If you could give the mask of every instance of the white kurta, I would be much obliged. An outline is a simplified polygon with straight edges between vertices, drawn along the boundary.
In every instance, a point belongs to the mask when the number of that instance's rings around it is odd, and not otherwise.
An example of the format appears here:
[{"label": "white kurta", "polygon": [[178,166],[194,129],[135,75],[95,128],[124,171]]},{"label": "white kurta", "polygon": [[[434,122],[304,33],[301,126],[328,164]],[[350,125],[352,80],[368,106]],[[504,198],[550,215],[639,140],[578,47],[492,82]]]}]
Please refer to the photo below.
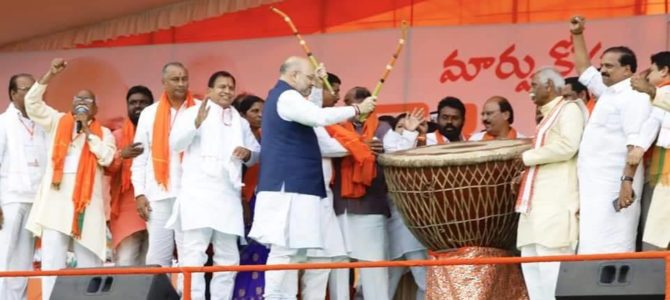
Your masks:
[{"label": "white kurta", "polygon": [[48,141],[47,135],[43,128],[31,120],[22,116],[20,112],[10,103],[7,111],[0,116],[0,204],[17,203],[32,203],[45,171],[47,161]]},{"label": "white kurta", "polygon": [[613,200],[618,199],[621,183],[620,178],[623,174],[627,153],[627,145],[640,145],[640,128],[651,112],[651,104],[647,95],[632,90],[629,79],[603,89],[602,75],[593,67],[589,67],[580,77],[580,81],[584,84],[598,97],[598,101],[586,126],[579,149],[578,164],[578,171],[580,202],[580,239],[578,252],[582,254],[593,253],[610,253],[635,251],[635,241],[640,210],[640,197],[643,184],[643,165],[639,166],[635,174],[633,185],[637,200],[629,207],[616,212],[613,206]]},{"label": "white kurta", "polygon": [[[438,134],[442,135],[441,134],[437,129],[436,131],[426,134],[426,145],[437,145],[438,143],[437,136]],[[444,141],[445,143],[449,143],[450,142],[447,138],[443,136]]]},{"label": "white kurta", "polygon": [[[40,182],[44,174],[47,156],[47,136],[43,129],[30,120],[26,118],[10,103],[5,113],[0,115],[0,208],[5,216],[0,233],[0,271],[17,270],[31,270],[34,251],[34,239],[31,232],[24,228],[27,222],[28,216]],[[28,278],[0,278],[0,299],[25,299]]]},{"label": "white kurta", "polygon": [[[170,148],[177,152],[183,152],[181,187],[171,219],[167,226],[176,226],[184,231],[195,229],[210,228],[220,232],[244,237],[244,226],[240,187],[241,176],[236,184],[231,177],[228,168],[239,168],[238,172],[240,176],[242,165],[239,159],[222,156],[229,155],[236,146],[240,146],[250,150],[252,154],[246,165],[251,166],[257,162],[260,146],[256,140],[246,120],[240,117],[238,112],[232,107],[225,111],[218,105],[209,101],[208,106],[210,110],[208,116],[199,128],[195,129],[195,120],[201,104],[198,104],[186,110],[175,122],[170,135]],[[207,157],[203,147],[219,141],[230,145],[228,151],[221,146],[220,152],[226,154],[216,158]],[[217,164],[221,164],[212,175],[206,169]],[[225,120],[232,120],[230,125],[226,125]],[[241,141],[234,142],[237,136],[241,137]],[[233,165],[229,165],[233,160],[238,161]],[[233,126],[232,122],[238,123]],[[233,114],[238,114],[233,118]]]},{"label": "white kurta", "polygon": [[[131,166],[131,179],[136,197],[140,195],[145,195],[149,201],[159,201],[176,197],[179,191],[181,171],[181,160],[178,152],[170,149],[170,171],[169,185],[167,190],[158,185],[155,178],[153,164],[151,146],[152,148],[153,128],[156,114],[159,102],[156,102],[144,109],[139,118],[133,143],[141,143],[145,151],[134,159]],[[174,124],[177,117],[185,111],[185,101],[178,111],[171,107],[171,124]],[[200,101],[196,99],[195,103],[199,105]]]},{"label": "white kurta", "polygon": [[[69,236],[72,230],[72,223],[74,212],[74,206],[72,198],[80,155],[85,143],[88,143],[89,149],[97,157],[98,165],[95,176],[92,198],[86,209],[81,235],[81,239],[75,240],[80,244],[91,251],[104,261],[106,257],[106,222],[103,199],[102,185],[104,172],[103,167],[110,165],[114,157],[116,150],[114,137],[109,129],[102,127],[102,139],[94,135],[90,135],[87,142],[83,134],[73,135],[65,161],[62,181],[58,190],[52,188],[53,164],[51,159],[47,159],[46,171],[31,211],[26,228],[33,232],[36,236],[41,236],[44,228],[54,230]],[[44,129],[49,135],[49,158],[53,155],[53,144],[60,119],[63,114],[46,105],[42,98],[47,86],[35,83],[26,95],[25,100],[26,109],[30,118]]]},{"label": "white kurta", "polygon": [[323,158],[322,161],[323,175],[326,188],[326,198],[321,200],[321,208],[320,219],[324,245],[323,249],[307,249],[307,257],[333,257],[346,256],[347,254],[343,236],[336,216],[333,207],[333,193],[330,184],[333,174],[332,157],[342,157],[347,155],[347,150],[336,140],[329,135],[323,126],[314,128],[319,144]]},{"label": "white kurta", "polygon": [[[576,162],[578,149],[586,120],[586,107],[580,107],[578,103],[571,103],[567,102],[555,118],[554,122],[546,129],[545,138],[542,146],[531,149],[523,153],[523,162],[528,167],[536,166],[536,173],[533,179],[529,211],[520,215],[518,227],[517,248],[530,245],[537,244],[549,249],[558,248],[568,248],[574,250],[577,246],[579,197]],[[563,98],[558,97],[540,108],[544,118],[550,118],[549,114]]]},{"label": "white kurta", "polygon": [[[252,228],[248,236],[261,243],[276,245],[293,249],[310,248],[323,248],[324,244],[320,223],[321,199],[317,196],[293,193],[266,191],[262,191],[257,194],[256,207]],[[307,100],[295,90],[287,90],[280,95],[277,104],[278,115],[284,120],[290,122],[296,122],[306,126],[315,127],[326,126],[342,122],[355,116],[355,109],[351,107],[344,107],[322,108]],[[283,159],[281,156],[274,159]]]}]

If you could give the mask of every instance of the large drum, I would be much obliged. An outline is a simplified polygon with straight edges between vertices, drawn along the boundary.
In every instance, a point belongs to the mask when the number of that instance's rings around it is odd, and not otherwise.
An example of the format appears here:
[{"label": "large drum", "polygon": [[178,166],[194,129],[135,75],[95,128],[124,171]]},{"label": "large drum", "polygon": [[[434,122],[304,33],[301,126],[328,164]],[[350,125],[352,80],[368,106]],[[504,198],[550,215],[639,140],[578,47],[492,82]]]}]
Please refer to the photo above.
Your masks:
[{"label": "large drum", "polygon": [[508,249],[514,246],[517,229],[518,216],[514,210],[519,180],[524,168],[522,161],[518,158],[522,152],[531,148],[530,140],[502,140],[482,142],[466,142],[424,147],[388,154],[380,155],[378,161],[383,167],[388,188],[392,198],[411,232],[429,249],[437,252],[462,247],[476,246]]}]

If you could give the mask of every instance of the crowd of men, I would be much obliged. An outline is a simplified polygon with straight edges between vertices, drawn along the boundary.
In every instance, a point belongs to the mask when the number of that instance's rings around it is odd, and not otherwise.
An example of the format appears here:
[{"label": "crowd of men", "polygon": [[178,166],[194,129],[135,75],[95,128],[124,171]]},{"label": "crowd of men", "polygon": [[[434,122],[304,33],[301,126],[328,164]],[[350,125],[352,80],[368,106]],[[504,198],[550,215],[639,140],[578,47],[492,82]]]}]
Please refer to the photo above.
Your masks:
[{"label": "crowd of men", "polygon": [[[388,194],[381,167],[375,162],[377,154],[451,142],[524,138],[512,125],[515,117],[510,101],[501,96],[490,97],[480,111],[485,129],[470,136],[463,132],[465,105],[456,97],[446,97],[438,103],[435,120],[426,120],[420,109],[395,117],[375,115],[376,98],[365,87],[353,87],[344,95],[344,105],[338,106],[341,79],[302,58],[290,57],[280,65],[280,78],[264,100],[252,95],[235,96],[236,78],[224,70],[211,75],[204,100],[195,99],[190,90],[188,69],[179,62],[167,63],[162,70],[163,89],[156,103],[152,91],[140,85],[129,88],[126,99],[128,114],[121,127],[111,132],[96,119],[97,105],[94,91],[82,90],[73,96],[71,112],[57,112],[42,99],[50,81],[68,67],[64,59],[54,59],[45,75],[36,81],[31,74],[17,74],[9,80],[10,105],[0,118],[0,270],[31,270],[35,237],[41,237],[41,266],[44,271],[66,268],[68,251],[75,252],[77,267],[101,267],[106,258],[107,228],[111,231],[116,266],[159,265],[203,266],[211,244],[213,265],[240,265],[240,249],[256,243],[266,250],[267,264],[414,259],[426,259],[427,251],[409,232]],[[667,249],[669,240],[670,159],[665,160],[670,138],[670,51],[652,55],[650,69],[638,73],[636,56],[628,47],[609,47],[602,56],[599,70],[591,65],[584,39],[584,18],[576,17],[570,21],[578,77],[564,79],[554,68],[542,68],[532,75],[531,99],[537,107],[537,122],[531,149],[519,157],[527,167],[520,184],[516,209],[520,214],[516,248],[525,256],[635,251],[639,239],[644,250]],[[297,299],[325,299],[327,286],[332,299],[350,299],[349,269],[296,271],[265,271],[262,289],[250,291],[239,288],[235,272],[215,272],[210,284],[211,299]],[[356,291],[365,299],[392,299],[404,268],[363,268]],[[530,299],[553,299],[559,263],[531,263],[522,266]],[[0,299],[26,299],[27,278],[1,278]],[[424,299],[426,272],[421,266],[409,268],[419,289],[416,299]],[[193,299],[205,299],[205,275],[196,273],[190,292]],[[56,278],[45,276],[41,288],[45,300],[51,294]],[[109,176],[110,210],[106,213],[104,176]],[[335,93],[327,91],[322,78],[326,78]]]}]

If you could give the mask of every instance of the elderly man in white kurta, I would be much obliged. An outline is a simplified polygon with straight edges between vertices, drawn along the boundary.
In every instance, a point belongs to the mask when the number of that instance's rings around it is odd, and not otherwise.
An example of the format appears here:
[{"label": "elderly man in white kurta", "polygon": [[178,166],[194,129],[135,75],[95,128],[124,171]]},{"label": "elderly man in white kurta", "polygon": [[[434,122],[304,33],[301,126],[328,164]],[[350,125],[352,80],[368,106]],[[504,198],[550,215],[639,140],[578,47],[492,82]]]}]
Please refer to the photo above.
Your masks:
[{"label": "elderly man in white kurta", "polygon": [[[519,196],[515,210],[521,214],[518,225],[517,246],[523,257],[574,254],[577,244],[579,199],[577,175],[577,153],[588,111],[580,99],[572,101],[563,98],[560,92],[565,83],[561,75],[552,68],[542,68],[532,76],[531,86],[531,98],[540,109],[544,119],[537,127],[532,149],[525,151],[522,156],[526,171],[521,182]],[[546,263],[522,263],[524,278],[530,299],[553,299],[558,277],[560,262],[548,262]]]},{"label": "elderly man in white kurta", "polygon": [[575,64],[577,71],[581,74],[579,80],[597,97],[598,101],[586,126],[579,149],[578,170],[580,201],[580,241],[578,249],[579,254],[598,253],[611,253],[635,251],[635,244],[640,208],[640,203],[634,199],[641,195],[643,182],[643,166],[627,163],[627,158],[634,145],[640,145],[640,133],[642,125],[650,115],[651,105],[648,95],[632,90],[630,83],[630,78],[636,70],[637,65],[634,53],[626,47],[614,47],[606,49],[601,59],[600,71],[591,66],[583,35],[585,21],[580,17],[574,17],[571,22],[571,29],[575,50]]},{"label": "elderly man in white kurta", "polygon": [[[30,74],[18,74],[11,77],[9,87],[11,101],[6,111],[0,115],[0,271],[17,270],[31,270],[34,251],[34,239],[31,232],[25,229],[31,207],[44,173],[47,160],[47,136],[43,129],[27,117],[24,101],[26,93],[35,81]],[[28,278],[18,278],[0,278],[0,299],[15,300],[26,299]]]},{"label": "elderly man in white kurta", "polygon": [[[42,99],[48,83],[53,77],[65,69],[67,63],[61,59],[54,59],[48,72],[28,92],[25,99],[26,111],[29,117],[49,134],[49,159],[46,166],[46,172],[32,208],[26,228],[42,239],[42,270],[55,270],[65,268],[68,245],[73,242],[78,267],[92,267],[101,266],[106,256],[106,222],[103,200],[102,184],[104,172],[103,168],[112,162],[116,150],[114,138],[110,130],[101,126],[94,117],[97,110],[94,94],[86,90],[81,91],[74,97],[72,114],[59,112],[48,106]],[[44,278],[42,285],[42,293],[46,300],[50,295],[55,281],[55,277]]]},{"label": "elderly man in white kurta", "polygon": [[[304,99],[310,94],[316,76],[314,68],[304,58],[290,57],[280,66],[280,79],[270,92],[264,107],[262,125],[263,137],[262,141],[261,166],[258,188],[256,211],[249,236],[263,244],[270,245],[270,252],[266,264],[281,264],[305,261],[306,249],[323,248],[324,245],[320,222],[321,200],[326,197],[320,150],[313,127],[326,126],[344,121],[361,113],[369,113],[374,109],[375,101],[372,97],[365,102],[355,107],[344,107],[322,108]],[[297,294],[297,271],[267,271],[265,275],[265,299],[295,299]]]},{"label": "elderly man in white kurta", "polygon": [[166,267],[172,266],[174,247],[176,242],[178,256],[181,245],[181,231],[168,229],[165,226],[171,214],[177,194],[179,190],[181,170],[181,159],[179,153],[170,148],[169,143],[170,128],[178,115],[199,102],[190,94],[188,71],[181,63],[174,62],[164,65],[162,72],[162,81],[164,89],[159,101],[145,108],[141,113],[136,130],[134,142],[142,145],[144,152],[135,158],[131,166],[131,179],[140,216],[147,221],[149,243],[146,260],[146,264],[156,264]]},{"label": "elderly man in white kurta", "polygon": [[[234,96],[223,91],[234,85],[234,79],[226,72],[217,72],[212,75],[208,89],[208,98],[201,103],[188,109],[176,120],[170,136],[170,146],[175,151],[184,153],[182,164],[181,188],[168,226],[177,228],[183,232],[183,255],[180,265],[189,266],[203,266],[207,260],[206,250],[211,242],[214,252],[213,259],[214,265],[239,265],[238,237],[244,237],[244,226],[241,195],[242,179],[242,163],[251,166],[257,162],[260,148],[247,122],[231,104]],[[213,277],[210,286],[212,299],[232,299],[235,272],[216,272]],[[194,274],[191,292],[192,299],[205,299],[205,282],[203,273]]]}]

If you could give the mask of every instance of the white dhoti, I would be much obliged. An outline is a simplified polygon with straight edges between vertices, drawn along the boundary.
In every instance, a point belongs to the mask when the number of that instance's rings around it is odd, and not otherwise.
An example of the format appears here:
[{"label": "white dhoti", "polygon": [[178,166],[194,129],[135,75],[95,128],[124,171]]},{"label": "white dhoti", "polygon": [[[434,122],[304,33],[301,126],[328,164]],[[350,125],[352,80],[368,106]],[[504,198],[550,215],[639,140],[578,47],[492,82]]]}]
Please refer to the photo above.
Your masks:
[{"label": "white dhoti", "polygon": [[667,249],[670,243],[670,187],[659,184],[655,187],[648,215],[646,221],[643,238],[643,242],[650,244],[661,249]]},{"label": "white dhoti", "polygon": [[[346,212],[338,217],[349,253],[349,257],[361,261],[378,261],[388,259],[388,237],[386,227],[387,218],[383,215],[371,215],[349,214]],[[392,299],[389,295],[389,273],[388,268],[362,268],[360,271],[360,278],[363,289],[363,295],[365,299],[381,299],[385,300]]]},{"label": "white dhoti", "polygon": [[[320,217],[321,207],[321,200],[318,196],[280,192],[258,192],[256,207],[252,228],[248,236],[263,244],[270,245],[267,265],[303,262],[306,260],[306,249],[322,249],[324,244],[322,234]],[[298,278],[298,271],[266,271],[265,276],[265,290],[264,299],[296,299],[297,294]]]},{"label": "white dhoti", "polygon": [[[541,263],[522,263],[522,269],[529,297],[532,300],[542,300],[555,299],[555,293],[560,267],[560,262],[545,262]],[[559,248],[548,248],[538,244],[533,244],[521,247],[521,257],[545,256],[574,254],[574,250],[569,247]]]},{"label": "white dhoti", "polygon": [[[32,270],[32,263],[34,251],[34,239],[31,232],[25,229],[25,227],[32,204],[28,203],[15,202],[2,205],[2,209],[4,216],[4,221],[0,230],[0,271],[25,271]],[[24,277],[20,277],[14,278],[6,277],[0,279],[0,299],[13,300],[17,300],[26,299],[28,278]]]},{"label": "white dhoti", "polygon": [[619,178],[612,178],[604,181],[602,174],[595,174],[601,171],[593,170],[585,171],[580,167],[579,171],[580,209],[578,254],[634,252],[640,211],[640,197],[643,185],[642,168],[638,168],[633,185],[636,197],[632,205],[616,212],[612,202],[619,197],[619,191],[620,183]]},{"label": "white dhoti", "polygon": [[[391,200],[390,204],[391,216],[388,220],[389,246],[390,250],[390,256],[392,260],[404,259],[407,260],[424,260],[428,258],[426,249],[408,229],[395,205]],[[409,268],[413,276],[418,289],[416,299],[425,299],[426,277],[426,268],[418,266]],[[408,268],[402,267],[389,268],[389,295],[394,296],[402,275],[406,272]]]},{"label": "white dhoti", "polygon": [[[44,227],[41,239],[42,243],[41,254],[42,252],[42,270],[58,270],[66,268],[66,264],[67,252],[71,241],[73,241],[73,248],[77,263],[76,268],[84,268],[101,267],[103,262],[95,253],[83,246],[75,239],[66,234]],[[48,276],[42,278],[42,294],[44,299],[49,299],[56,280],[56,276]]]}]

